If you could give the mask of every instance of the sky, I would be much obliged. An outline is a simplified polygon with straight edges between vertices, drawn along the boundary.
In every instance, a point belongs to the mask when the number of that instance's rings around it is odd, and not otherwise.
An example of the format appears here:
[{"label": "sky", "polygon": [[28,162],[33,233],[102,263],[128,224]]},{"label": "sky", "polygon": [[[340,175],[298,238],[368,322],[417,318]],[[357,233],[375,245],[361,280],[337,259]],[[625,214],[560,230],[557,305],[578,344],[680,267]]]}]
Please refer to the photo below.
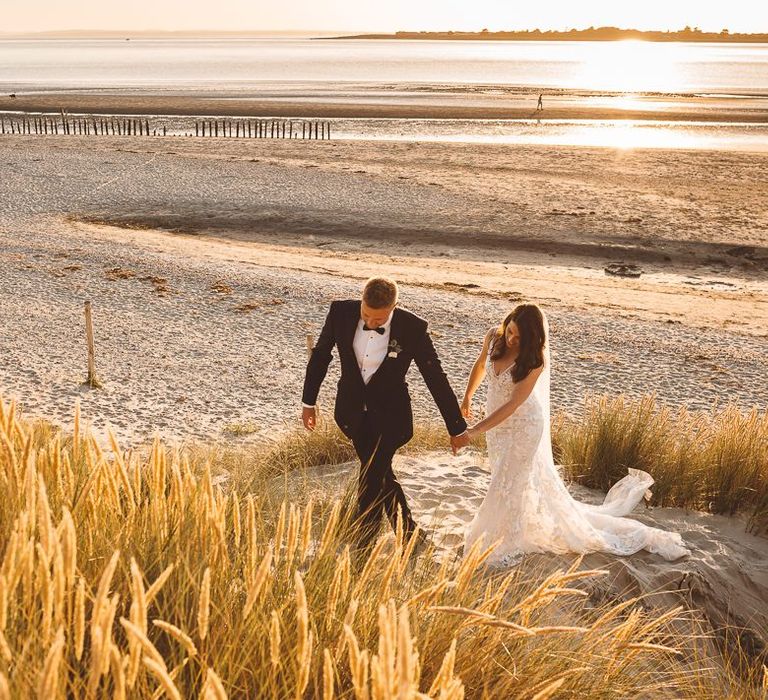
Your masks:
[{"label": "sky", "polygon": [[703,31],[768,32],[768,3],[760,0],[733,0],[709,3],[704,0],[644,0],[630,3],[619,0],[532,0],[523,3],[512,0],[320,0],[289,0],[282,2],[254,0],[132,0],[125,2],[98,0],[36,0],[32,2],[0,0],[0,32],[27,32],[73,30],[225,30],[252,31],[301,30],[334,31],[459,30],[564,29],[606,25],[640,29],[678,29],[687,25],[700,27]]}]

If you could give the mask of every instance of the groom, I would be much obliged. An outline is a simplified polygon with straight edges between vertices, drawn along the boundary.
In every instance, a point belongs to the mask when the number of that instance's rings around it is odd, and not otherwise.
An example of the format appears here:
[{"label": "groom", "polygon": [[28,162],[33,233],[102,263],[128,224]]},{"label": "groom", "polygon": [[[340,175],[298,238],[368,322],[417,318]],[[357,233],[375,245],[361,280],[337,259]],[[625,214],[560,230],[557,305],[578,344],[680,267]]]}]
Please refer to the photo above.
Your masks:
[{"label": "groom", "polygon": [[302,421],[307,430],[314,430],[316,423],[316,400],[331,361],[333,346],[337,347],[341,365],[334,416],[342,432],[351,439],[361,463],[358,486],[357,522],[361,547],[371,543],[377,534],[383,510],[394,528],[400,513],[407,540],[417,529],[402,489],[392,469],[392,459],[398,448],[406,444],[413,436],[412,408],[405,378],[412,360],[416,363],[445,421],[454,453],[469,443],[464,419],[428,333],[426,321],[397,306],[398,288],[394,281],[384,278],[371,278],[365,286],[361,300],[333,301],[323,328],[309,360],[304,383]]}]

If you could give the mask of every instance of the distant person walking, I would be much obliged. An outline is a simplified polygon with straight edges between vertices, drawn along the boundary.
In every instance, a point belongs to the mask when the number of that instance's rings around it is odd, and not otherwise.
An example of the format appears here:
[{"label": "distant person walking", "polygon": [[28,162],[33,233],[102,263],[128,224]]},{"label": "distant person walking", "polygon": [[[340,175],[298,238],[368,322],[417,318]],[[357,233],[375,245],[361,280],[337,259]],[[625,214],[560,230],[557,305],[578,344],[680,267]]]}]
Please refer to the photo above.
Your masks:
[{"label": "distant person walking", "polygon": [[543,111],[543,94],[540,94],[538,98],[537,106],[536,111]]}]

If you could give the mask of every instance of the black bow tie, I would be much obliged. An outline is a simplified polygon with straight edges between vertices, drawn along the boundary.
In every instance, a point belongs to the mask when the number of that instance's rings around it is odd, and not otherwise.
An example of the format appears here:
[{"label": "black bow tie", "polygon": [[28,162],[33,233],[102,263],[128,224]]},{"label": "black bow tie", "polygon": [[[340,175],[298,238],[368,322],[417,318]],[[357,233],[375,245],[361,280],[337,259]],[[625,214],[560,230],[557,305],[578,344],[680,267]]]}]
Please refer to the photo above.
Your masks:
[{"label": "black bow tie", "polygon": [[369,328],[365,323],[362,330],[367,331],[373,331],[381,335],[385,334],[385,328],[383,327],[373,328]]}]

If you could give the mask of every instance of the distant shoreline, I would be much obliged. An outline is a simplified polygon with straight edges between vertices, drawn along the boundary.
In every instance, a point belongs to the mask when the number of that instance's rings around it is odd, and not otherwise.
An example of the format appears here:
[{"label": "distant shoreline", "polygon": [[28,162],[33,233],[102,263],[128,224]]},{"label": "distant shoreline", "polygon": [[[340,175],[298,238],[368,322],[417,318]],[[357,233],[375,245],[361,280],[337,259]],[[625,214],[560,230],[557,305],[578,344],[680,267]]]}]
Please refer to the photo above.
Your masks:
[{"label": "distant shoreline", "polygon": [[673,32],[647,31],[604,27],[581,30],[559,31],[542,31],[538,30],[524,31],[490,32],[485,30],[480,32],[413,32],[399,31],[393,34],[365,34],[331,37],[319,37],[325,39],[366,40],[444,40],[519,41],[613,41],[636,40],[661,43],[668,42],[695,43],[768,43],[768,33],[752,34],[719,32],[704,32],[693,30],[682,30]]}]

